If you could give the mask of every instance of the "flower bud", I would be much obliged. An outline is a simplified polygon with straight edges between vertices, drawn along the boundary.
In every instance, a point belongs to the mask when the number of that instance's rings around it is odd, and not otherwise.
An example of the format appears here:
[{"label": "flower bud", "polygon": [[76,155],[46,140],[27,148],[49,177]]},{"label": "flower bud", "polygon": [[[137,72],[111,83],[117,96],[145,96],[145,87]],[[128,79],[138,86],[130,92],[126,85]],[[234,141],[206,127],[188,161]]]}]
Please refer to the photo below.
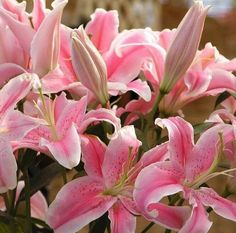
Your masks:
[{"label": "flower bud", "polygon": [[75,73],[79,81],[87,88],[94,93],[94,94],[103,105],[108,101],[109,95],[108,97],[107,82],[107,72],[106,65],[102,57],[98,51],[92,43],[81,25],[77,30],[72,33],[72,62]]},{"label": "flower bud", "polygon": [[188,69],[192,63],[195,57],[200,41],[207,12],[209,7],[204,7],[202,1],[195,1],[193,6],[189,10],[179,25],[177,29],[170,45],[168,49],[165,62],[165,66],[164,77],[161,83],[160,92],[167,94]]}]

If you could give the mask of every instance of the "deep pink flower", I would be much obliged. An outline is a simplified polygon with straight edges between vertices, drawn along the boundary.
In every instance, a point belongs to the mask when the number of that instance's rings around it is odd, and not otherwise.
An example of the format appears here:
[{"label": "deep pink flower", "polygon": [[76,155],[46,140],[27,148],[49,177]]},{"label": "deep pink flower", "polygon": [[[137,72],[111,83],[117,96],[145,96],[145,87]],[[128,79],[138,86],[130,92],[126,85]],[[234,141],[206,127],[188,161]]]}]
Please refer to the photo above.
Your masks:
[{"label": "deep pink flower", "polygon": [[139,213],[133,201],[133,185],[139,171],[144,167],[154,162],[164,160],[166,152],[166,143],[145,153],[141,160],[134,165],[136,154],[141,143],[136,137],[133,126],[127,126],[119,130],[116,138],[112,138],[107,146],[96,137],[92,136],[81,137],[84,167],[88,176],[81,177],[74,180],[65,185],[59,192],[56,198],[50,206],[48,216],[48,224],[54,229],[55,233],[60,233],[64,232],[71,233],[79,230],[92,221],[98,218],[108,211],[111,222],[111,229],[113,233],[134,233],[136,221],[134,215]]}]

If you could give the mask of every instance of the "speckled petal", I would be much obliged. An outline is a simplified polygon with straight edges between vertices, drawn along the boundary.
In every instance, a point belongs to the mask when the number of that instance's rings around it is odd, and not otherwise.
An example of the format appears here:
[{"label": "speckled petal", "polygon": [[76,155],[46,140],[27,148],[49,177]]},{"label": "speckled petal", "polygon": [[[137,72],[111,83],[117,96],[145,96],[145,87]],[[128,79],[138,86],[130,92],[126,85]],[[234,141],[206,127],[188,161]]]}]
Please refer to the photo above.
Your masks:
[{"label": "speckled petal", "polygon": [[100,182],[95,181],[88,177],[83,177],[72,181],[66,185],[60,190],[55,199],[50,206],[47,218],[47,223],[53,228],[55,233],[74,233],[78,231],[92,221],[100,217],[115,203],[117,199],[113,197],[107,196],[102,196],[103,186]]},{"label": "speckled petal", "polygon": [[113,206],[109,211],[109,218],[111,222],[111,229],[112,233],[135,233],[136,223],[136,217],[129,212],[123,205],[119,200],[118,202],[113,205]]}]

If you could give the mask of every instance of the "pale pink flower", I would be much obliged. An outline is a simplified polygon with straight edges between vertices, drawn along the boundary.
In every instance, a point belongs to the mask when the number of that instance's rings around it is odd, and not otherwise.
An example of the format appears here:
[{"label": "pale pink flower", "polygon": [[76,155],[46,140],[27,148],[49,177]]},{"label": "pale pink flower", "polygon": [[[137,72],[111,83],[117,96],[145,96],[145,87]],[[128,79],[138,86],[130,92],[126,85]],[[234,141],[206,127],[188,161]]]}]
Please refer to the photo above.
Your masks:
[{"label": "pale pink flower", "polygon": [[1,89],[0,94],[0,161],[1,159],[0,166],[1,173],[0,180],[0,193],[6,192],[9,189],[15,189],[17,180],[16,175],[17,166],[11,143],[13,141],[18,141],[22,139],[29,131],[38,126],[37,121],[30,117],[26,116],[20,112],[14,109],[17,103],[27,95],[32,87],[33,79],[31,75],[23,74],[11,80]]},{"label": "pale pink flower", "polygon": [[[219,151],[221,146],[220,133],[226,144],[235,138],[233,125],[221,124],[217,125],[209,129],[202,134],[195,145],[193,141],[193,129],[191,125],[179,117],[175,117],[167,119],[159,119],[155,122],[161,126],[166,126],[169,133],[169,144],[168,146],[169,160],[162,162],[155,163],[143,169],[137,177],[135,185],[134,198],[143,215],[150,220],[169,228],[177,230],[182,233],[187,233],[191,232],[195,233],[199,232],[203,233],[209,230],[211,223],[207,218],[207,214],[203,206],[210,206],[218,214],[226,218],[236,221],[236,204],[219,196],[212,188],[199,188],[200,185],[206,182],[211,178],[225,172],[213,173],[212,171],[215,167],[219,158]],[[183,222],[179,221],[180,216],[176,215],[176,220],[172,221],[172,215],[163,215],[162,212],[163,205],[168,211],[170,207],[160,202],[163,197],[181,192],[183,192],[183,196],[192,206],[192,212],[189,218]],[[171,209],[167,212],[171,213]],[[177,205],[175,208],[179,208]]]},{"label": "pale pink flower", "polygon": [[67,168],[71,169],[79,164],[81,155],[81,138],[80,134],[83,134],[87,127],[92,123],[98,121],[106,121],[114,125],[115,133],[120,127],[120,121],[111,110],[103,109],[92,110],[86,113],[87,104],[87,100],[86,96],[78,101],[70,100],[67,99],[65,93],[60,94],[62,95],[56,97],[55,100],[48,99],[44,97],[35,105],[38,110],[38,115],[33,115],[41,120],[41,125],[37,128],[28,133],[20,143],[14,145],[15,148],[28,147],[45,153],[51,155],[62,165]]},{"label": "pale pink flower", "polygon": [[[62,59],[60,59],[60,49],[61,45],[60,40],[61,38],[60,31],[66,31],[66,27],[61,25],[60,23],[63,10],[68,1],[67,0],[59,1],[54,1],[52,5],[54,9],[50,11],[45,9],[45,5],[41,0],[36,0],[32,14],[32,21],[28,20],[23,22],[14,17],[14,13],[8,10],[10,9],[0,8],[0,18],[10,30],[14,36],[11,40],[16,40],[23,51],[16,56],[24,57],[19,62],[15,64],[14,57],[16,53],[12,54],[13,58],[7,63],[5,61],[0,66],[1,80],[0,84],[5,81],[19,74],[27,72],[31,73],[35,73],[41,78],[44,92],[57,92],[66,89],[71,82],[71,75],[68,77],[66,62]],[[35,26],[31,24],[35,22]],[[72,81],[76,81],[74,77]]]}]

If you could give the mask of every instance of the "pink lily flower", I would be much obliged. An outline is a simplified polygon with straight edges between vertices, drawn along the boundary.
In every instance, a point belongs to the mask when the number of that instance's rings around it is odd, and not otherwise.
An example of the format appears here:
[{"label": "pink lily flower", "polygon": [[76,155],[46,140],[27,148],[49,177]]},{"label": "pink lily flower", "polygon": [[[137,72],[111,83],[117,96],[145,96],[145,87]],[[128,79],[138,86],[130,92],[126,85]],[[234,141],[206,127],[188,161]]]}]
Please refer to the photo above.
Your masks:
[{"label": "pink lily flower", "polygon": [[[48,210],[48,207],[46,199],[40,191],[39,191],[32,195],[30,199],[31,209],[31,216],[38,219],[45,221],[46,217],[46,214]],[[17,201],[21,192],[24,187],[25,186],[23,181],[19,181],[16,188],[16,201]],[[4,202],[4,200],[1,196],[0,199],[0,209],[3,211],[7,210]]]},{"label": "pink lily flower", "polygon": [[40,126],[28,133],[24,139],[19,143],[14,145],[16,148],[23,147],[28,147],[45,153],[51,155],[63,166],[69,169],[71,169],[79,164],[81,155],[81,138],[80,134],[82,134],[90,124],[96,121],[106,121],[110,123],[114,126],[116,132],[120,127],[120,121],[111,110],[104,109],[92,110],[86,113],[87,103],[87,98],[84,97],[78,101],[70,100],[67,99],[65,93],[63,93],[57,97],[53,101],[44,97],[39,100],[35,107],[38,109],[38,117],[42,120]]},{"label": "pink lily flower", "polygon": [[160,110],[168,114],[172,114],[176,112],[184,106],[193,101],[204,96],[214,96],[226,90],[235,92],[236,88],[236,84],[235,77],[232,73],[232,71],[236,70],[236,59],[229,60],[220,55],[216,48],[209,43],[208,43],[203,50],[199,51],[195,57],[195,61],[190,68],[186,73],[183,78],[176,85],[168,95],[166,95],[160,105]]},{"label": "pink lily flower", "polygon": [[[61,40],[60,31],[65,31],[65,26],[63,27],[60,23],[63,10],[68,1],[66,0],[53,2],[53,10],[48,12],[45,8],[45,4],[40,0],[35,1],[35,2],[31,21],[23,22],[13,16],[15,15],[7,9],[0,8],[0,17],[9,28],[9,29],[14,35],[20,46],[24,51],[23,55],[24,59],[21,63],[25,64],[15,64],[14,59],[7,63],[2,63],[0,66],[0,70],[2,82],[11,78],[18,74],[27,72],[31,73],[35,73],[41,78],[44,92],[57,92],[63,90],[68,89],[68,85],[72,82],[71,77],[67,78],[67,74],[63,72],[66,67],[62,58],[60,60],[60,38]],[[35,22],[35,26],[31,24]],[[75,81],[75,76],[72,80]]]},{"label": "pink lily flower", "polygon": [[38,126],[37,121],[30,117],[26,116],[20,112],[14,109],[16,104],[28,94],[33,84],[33,80],[31,75],[23,74],[10,81],[1,89],[0,94],[0,160],[1,158],[0,167],[1,172],[0,181],[0,193],[4,193],[9,189],[14,189],[16,186],[16,174],[17,166],[15,158],[11,144],[12,141],[18,141],[22,139],[29,131]]},{"label": "pink lily flower", "polygon": [[[206,182],[211,178],[220,174],[226,174],[223,172],[213,173],[212,171],[217,164],[221,139],[219,133],[226,144],[235,139],[235,130],[232,125],[222,124],[217,125],[204,132],[195,145],[193,141],[193,130],[192,126],[181,118],[177,117],[173,117],[168,119],[157,119],[156,124],[167,127],[169,134],[169,144],[168,146],[169,160],[152,164],[143,169],[139,174],[136,180],[134,194],[134,198],[143,215],[149,219],[165,227],[179,231],[181,233],[196,233],[200,232],[203,233],[209,230],[211,223],[208,219],[204,206],[210,206],[219,215],[231,220],[236,221],[236,204],[219,196],[212,188],[199,188],[200,185]],[[188,219],[180,224],[177,216],[176,221],[172,221],[171,215],[163,215],[160,211],[164,205],[167,210],[170,207],[160,202],[163,197],[181,192],[183,192],[183,198],[189,201],[192,206],[192,213]],[[175,208],[179,208],[177,205]]]},{"label": "pink lily flower", "polygon": [[55,233],[60,233],[65,232],[70,233],[78,231],[90,222],[100,217],[108,211],[109,217],[111,221],[111,231],[114,233],[134,233],[136,221],[134,215],[139,213],[133,201],[132,196],[134,181],[138,173],[143,167],[155,161],[159,161],[163,160],[166,153],[166,143],[158,148],[154,148],[145,154],[141,160],[133,166],[136,154],[141,143],[136,137],[133,126],[126,126],[117,133],[117,137],[112,138],[110,142],[107,146],[96,137],[87,135],[81,138],[82,142],[83,160],[85,169],[87,176],[81,177],[74,180],[65,185],[59,192],[56,198],[50,205],[47,220],[48,224],[53,228]]},{"label": "pink lily flower", "polygon": [[[218,50],[209,43],[206,43],[204,50],[198,51],[193,63],[182,79],[180,79],[170,92],[166,95],[164,97],[159,106],[159,110],[166,115],[172,115],[177,113],[186,105],[204,96],[214,96],[219,94],[226,90],[232,92],[236,92],[236,79],[232,72],[236,70],[236,59],[229,60],[219,54]],[[131,112],[128,118],[137,119],[137,114],[141,109],[143,116],[152,110],[154,101],[158,93],[160,82],[163,77],[163,66],[165,57],[163,56],[156,55],[156,53],[151,53],[158,58],[154,59],[154,66],[150,67],[145,66],[145,70],[144,71],[145,75],[152,84],[153,90],[151,101],[145,102],[141,99],[131,101],[126,105],[124,109],[118,109],[119,116],[126,112]],[[173,32],[164,30],[158,36],[160,45],[166,47],[173,35]],[[132,121],[126,120],[130,123]]]},{"label": "pink lily flower", "polygon": [[[101,53],[106,63],[107,67],[108,90],[110,95],[117,95],[129,91],[133,91],[149,102],[151,95],[150,88],[145,81],[139,79],[135,80],[140,73],[143,65],[150,57],[147,50],[144,45],[156,42],[156,38],[150,29],[141,29],[125,31],[119,34],[118,33],[118,27],[119,23],[116,11],[110,11],[106,12],[103,10],[97,10],[92,16],[92,20],[88,24],[85,29],[86,32],[91,35],[91,39],[94,44]],[[157,53],[161,53],[162,48],[157,45],[152,45],[155,47]],[[98,32],[97,28],[102,27],[107,33]],[[109,30],[103,26],[106,24]]]}]

